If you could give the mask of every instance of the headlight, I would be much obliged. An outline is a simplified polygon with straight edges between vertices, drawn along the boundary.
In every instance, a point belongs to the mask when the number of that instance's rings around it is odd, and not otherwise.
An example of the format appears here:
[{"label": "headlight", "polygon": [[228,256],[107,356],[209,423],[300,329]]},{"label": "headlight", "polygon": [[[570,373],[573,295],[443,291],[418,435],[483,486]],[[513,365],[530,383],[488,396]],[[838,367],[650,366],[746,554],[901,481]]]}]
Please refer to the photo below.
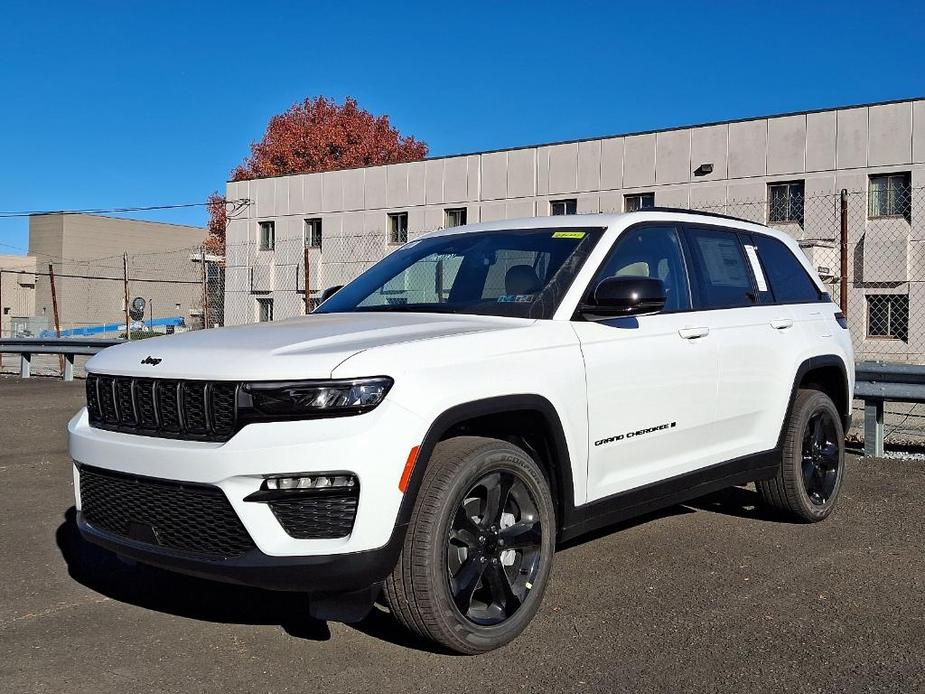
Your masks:
[{"label": "headlight", "polygon": [[244,397],[250,400],[249,408],[261,418],[305,418],[359,414],[372,410],[383,400],[393,383],[392,379],[386,376],[360,379],[340,380],[251,383],[244,384],[242,389]]}]

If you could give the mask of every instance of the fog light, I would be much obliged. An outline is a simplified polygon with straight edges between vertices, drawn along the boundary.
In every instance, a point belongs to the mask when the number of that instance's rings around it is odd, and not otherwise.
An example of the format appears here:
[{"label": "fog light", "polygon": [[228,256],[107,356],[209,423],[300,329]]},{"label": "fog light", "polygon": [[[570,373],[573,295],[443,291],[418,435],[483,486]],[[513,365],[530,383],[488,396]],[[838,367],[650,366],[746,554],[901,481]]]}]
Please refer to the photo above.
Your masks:
[{"label": "fog light", "polygon": [[356,484],[356,478],[352,475],[311,475],[313,476],[281,477],[266,478],[265,489],[270,490],[315,489],[330,488],[353,488]]}]

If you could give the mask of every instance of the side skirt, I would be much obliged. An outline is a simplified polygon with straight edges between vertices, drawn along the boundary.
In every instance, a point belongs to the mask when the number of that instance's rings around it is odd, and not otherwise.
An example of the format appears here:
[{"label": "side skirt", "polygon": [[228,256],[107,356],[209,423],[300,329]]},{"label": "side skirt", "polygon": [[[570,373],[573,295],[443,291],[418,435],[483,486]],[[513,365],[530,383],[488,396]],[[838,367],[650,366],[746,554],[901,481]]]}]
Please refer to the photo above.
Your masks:
[{"label": "side skirt", "polygon": [[758,480],[770,479],[777,473],[781,452],[778,447],[770,450],[742,457],[622,492],[594,501],[574,509],[574,522],[562,528],[559,535],[559,541],[572,539],[581,535],[628,519],[687,501],[728,487]]}]

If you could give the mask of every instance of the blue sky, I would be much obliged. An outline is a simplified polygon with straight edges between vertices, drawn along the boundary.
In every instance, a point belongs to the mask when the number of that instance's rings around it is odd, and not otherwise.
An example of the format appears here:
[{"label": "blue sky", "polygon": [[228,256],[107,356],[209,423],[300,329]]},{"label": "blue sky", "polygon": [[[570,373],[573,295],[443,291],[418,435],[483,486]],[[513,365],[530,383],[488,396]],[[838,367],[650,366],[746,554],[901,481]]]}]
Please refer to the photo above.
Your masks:
[{"label": "blue sky", "polygon": [[[925,85],[925,2],[664,2],[660,3],[572,2],[239,2],[56,2],[4,1],[0,26],[0,212],[40,209],[102,208],[197,202],[218,188],[263,130],[269,117],[308,95],[352,96],[373,113],[388,113],[397,127],[426,141],[437,155],[923,95]],[[0,219],[0,253],[21,252],[27,245],[27,219]],[[187,224],[204,224],[204,210],[192,209],[132,215]]]}]

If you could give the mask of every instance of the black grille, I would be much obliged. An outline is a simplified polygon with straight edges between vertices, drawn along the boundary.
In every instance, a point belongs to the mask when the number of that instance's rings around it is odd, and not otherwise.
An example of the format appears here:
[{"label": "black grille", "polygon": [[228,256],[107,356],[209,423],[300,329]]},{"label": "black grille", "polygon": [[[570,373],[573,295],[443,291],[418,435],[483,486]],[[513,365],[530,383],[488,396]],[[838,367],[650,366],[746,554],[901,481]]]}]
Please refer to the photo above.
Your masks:
[{"label": "black grille", "polygon": [[156,545],[177,551],[215,558],[229,558],[238,556],[256,547],[222,491],[214,486],[175,483],[137,477],[81,466],[79,478],[80,482],[81,511],[84,519],[94,527],[135,541]]},{"label": "black grille", "polygon": [[91,426],[141,435],[209,441],[225,441],[235,433],[237,422],[237,383],[139,378],[90,374],[86,381],[88,411]]},{"label": "black grille", "polygon": [[301,494],[293,499],[277,500],[269,503],[271,510],[287,534],[296,539],[327,539],[344,537],[352,531],[356,514],[359,489],[355,488],[345,492],[330,490],[321,491],[311,494]]}]

